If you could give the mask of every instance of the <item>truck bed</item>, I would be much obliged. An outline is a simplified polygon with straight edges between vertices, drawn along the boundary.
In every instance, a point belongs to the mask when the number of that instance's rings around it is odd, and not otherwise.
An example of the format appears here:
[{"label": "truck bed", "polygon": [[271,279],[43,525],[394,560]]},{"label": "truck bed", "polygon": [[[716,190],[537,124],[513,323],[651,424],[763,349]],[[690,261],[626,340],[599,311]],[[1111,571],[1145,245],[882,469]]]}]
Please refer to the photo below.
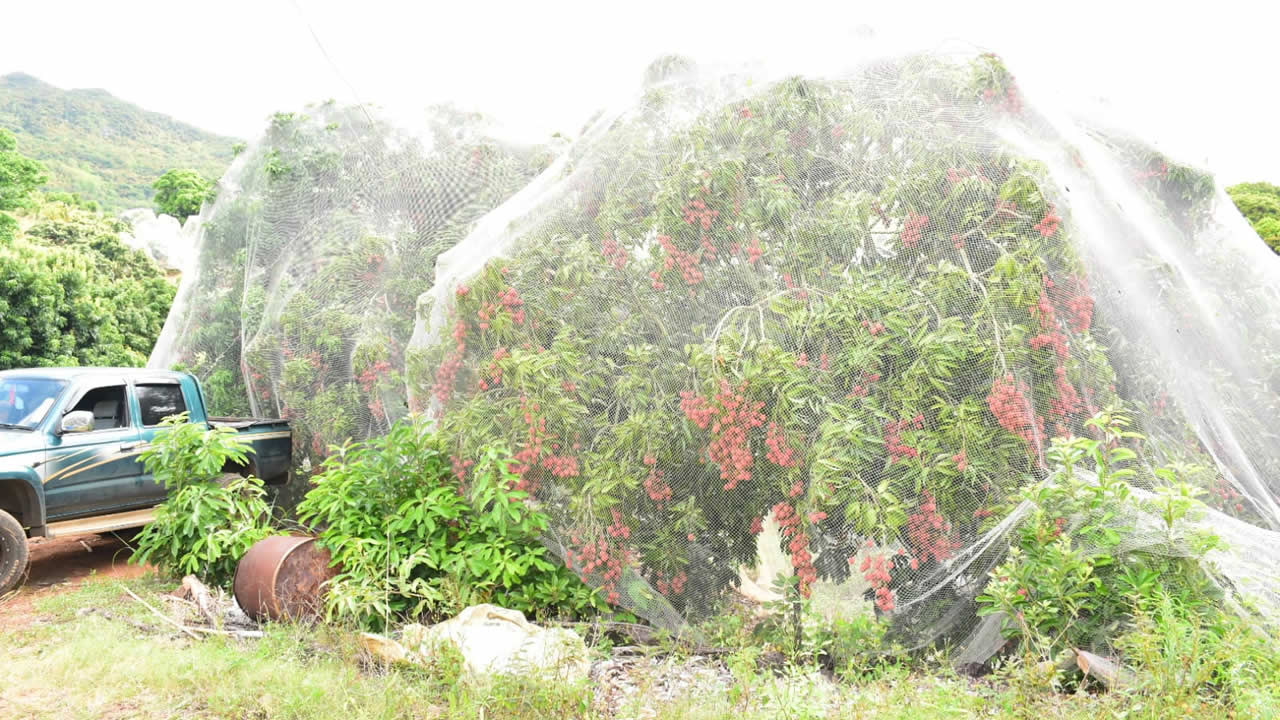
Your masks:
[{"label": "truck bed", "polygon": [[263,418],[241,417],[211,417],[207,420],[212,426],[225,427],[229,427],[237,430],[241,430],[252,427],[261,427],[277,425],[287,428],[287,421],[281,419]]},{"label": "truck bed", "polygon": [[260,478],[268,485],[280,485],[288,482],[292,463],[292,435],[288,421],[283,419],[244,417],[209,417],[207,421],[211,427],[222,427],[232,429],[252,446],[252,459],[250,465],[242,467],[229,465],[223,470],[231,472],[249,472]]}]

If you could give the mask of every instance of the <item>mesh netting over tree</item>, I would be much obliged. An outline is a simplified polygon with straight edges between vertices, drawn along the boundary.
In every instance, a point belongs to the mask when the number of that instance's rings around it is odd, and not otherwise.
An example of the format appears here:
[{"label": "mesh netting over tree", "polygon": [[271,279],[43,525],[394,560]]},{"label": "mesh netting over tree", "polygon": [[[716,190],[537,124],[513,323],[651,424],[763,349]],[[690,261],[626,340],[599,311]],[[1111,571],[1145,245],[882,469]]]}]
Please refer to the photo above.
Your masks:
[{"label": "mesh netting over tree", "polygon": [[[200,265],[185,287],[154,362],[195,368],[229,411],[236,401],[289,414],[307,450],[385,429],[395,400],[434,419],[462,478],[485,447],[504,443],[516,456],[521,484],[555,519],[550,545],[613,603],[670,628],[714,613],[759,554],[761,532],[776,532],[803,596],[820,586],[841,601],[868,598],[908,643],[965,638],[981,660],[991,624],[979,625],[974,602],[1028,512],[1023,491],[1053,480],[1052,440],[1099,433],[1084,422],[1106,407],[1124,408],[1143,435],[1133,492],[1156,494],[1170,477],[1202,486],[1215,510],[1197,522],[1224,537],[1211,573],[1231,597],[1274,623],[1280,610],[1274,561],[1280,521],[1280,262],[1257,240],[1210,178],[1110,129],[1038,114],[997,58],[906,56],[835,76],[766,78],[702,70],[677,57],[656,62],[632,105],[603,112],[535,179],[535,158],[479,140],[438,141],[425,149],[346,110],[329,141],[324,114],[285,120],[229,174],[244,186],[208,210]],[[1134,518],[1114,523],[1128,534],[1123,547],[1183,555],[1191,541]]]},{"label": "mesh netting over tree", "polygon": [[204,208],[194,267],[189,270],[150,365],[189,369],[202,379],[213,413],[281,416],[293,421],[295,447],[302,462],[324,455],[326,446],[381,433],[407,410],[402,354],[412,334],[417,297],[431,285],[435,257],[461,240],[471,223],[524,185],[549,162],[549,155],[508,147],[485,137],[482,118],[445,108],[433,109],[421,128],[399,129],[362,107],[342,107],[329,103],[299,114],[277,113],[264,137],[241,154],[221,182],[217,202]]}]

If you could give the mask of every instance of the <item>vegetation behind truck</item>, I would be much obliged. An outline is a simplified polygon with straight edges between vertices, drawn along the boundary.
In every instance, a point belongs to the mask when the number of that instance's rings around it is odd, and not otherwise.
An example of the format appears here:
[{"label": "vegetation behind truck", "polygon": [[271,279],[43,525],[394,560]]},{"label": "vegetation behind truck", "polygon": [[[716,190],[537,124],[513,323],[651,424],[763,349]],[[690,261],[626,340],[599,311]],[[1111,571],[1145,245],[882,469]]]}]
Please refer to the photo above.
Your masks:
[{"label": "vegetation behind truck", "polygon": [[20,585],[28,564],[27,538],[110,531],[144,525],[152,518],[153,508],[166,498],[165,488],[148,473],[138,457],[156,435],[163,418],[188,411],[190,423],[232,427],[251,444],[246,465],[224,467],[224,471],[257,476],[270,486],[288,483],[292,449],[291,432],[286,421],[275,419],[209,417],[199,381],[188,373],[129,368],[43,368],[0,372],[0,595]]}]

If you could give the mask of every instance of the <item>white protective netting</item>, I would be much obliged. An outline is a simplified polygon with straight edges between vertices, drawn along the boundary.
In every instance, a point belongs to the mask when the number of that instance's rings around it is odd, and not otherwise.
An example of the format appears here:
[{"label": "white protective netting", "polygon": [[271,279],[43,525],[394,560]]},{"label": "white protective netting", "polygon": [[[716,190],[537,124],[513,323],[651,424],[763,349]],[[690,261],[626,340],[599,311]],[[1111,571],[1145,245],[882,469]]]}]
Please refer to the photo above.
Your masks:
[{"label": "white protective netting", "polygon": [[[757,558],[760,532],[773,524],[805,592],[820,584],[845,602],[871,594],[910,643],[969,638],[965,651],[980,663],[993,633],[974,616],[974,599],[1021,517],[1019,490],[1052,479],[1044,456],[1051,438],[1086,434],[1083,422],[1104,406],[1124,407],[1144,435],[1143,466],[1177,465],[1217,509],[1203,520],[1229,544],[1213,557],[1223,581],[1272,623],[1280,617],[1275,560],[1280,519],[1280,266],[1209,177],[1105,126],[1039,113],[996,58],[911,54],[832,75],[776,76],[705,70],[677,57],[657,61],[630,103],[600,112],[547,168],[548,152],[516,151],[466,131],[462,116],[442,117],[434,143],[421,144],[349,110],[282,121],[232,169],[206,221],[198,265],[185,285],[152,363],[194,367],[221,409],[287,414],[311,458],[327,443],[377,433],[408,408],[434,417],[462,476],[484,447],[502,442],[516,454],[521,483],[555,518],[550,544],[613,602],[665,627],[709,615]],[[1187,551],[1137,522],[1129,547]],[[859,577],[869,557],[874,568],[894,558],[890,581]],[[1133,482],[1142,491],[1159,483],[1148,470]]]},{"label": "white protective netting", "polygon": [[435,257],[465,236],[469,224],[517,190],[546,165],[549,155],[488,139],[483,118],[446,108],[434,108],[419,128],[398,128],[368,108],[326,104],[275,116],[265,135],[241,153],[219,184],[217,201],[203,210],[194,256],[150,364],[189,369],[201,378],[213,414],[285,417],[292,421],[297,459],[307,464],[321,456],[328,445],[375,435],[407,412],[402,356],[413,329],[417,297],[431,285]]}]

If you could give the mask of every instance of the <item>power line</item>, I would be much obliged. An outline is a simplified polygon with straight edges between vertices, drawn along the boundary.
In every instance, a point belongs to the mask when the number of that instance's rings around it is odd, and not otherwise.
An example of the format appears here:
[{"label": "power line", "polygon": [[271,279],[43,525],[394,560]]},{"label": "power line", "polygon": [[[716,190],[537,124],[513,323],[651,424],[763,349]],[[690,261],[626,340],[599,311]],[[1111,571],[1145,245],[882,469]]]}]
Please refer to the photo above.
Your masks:
[{"label": "power line", "polygon": [[291,1],[320,52],[335,74],[352,95],[361,111],[372,127],[374,121],[354,87],[347,79],[329,54],[309,21],[298,0]]}]

